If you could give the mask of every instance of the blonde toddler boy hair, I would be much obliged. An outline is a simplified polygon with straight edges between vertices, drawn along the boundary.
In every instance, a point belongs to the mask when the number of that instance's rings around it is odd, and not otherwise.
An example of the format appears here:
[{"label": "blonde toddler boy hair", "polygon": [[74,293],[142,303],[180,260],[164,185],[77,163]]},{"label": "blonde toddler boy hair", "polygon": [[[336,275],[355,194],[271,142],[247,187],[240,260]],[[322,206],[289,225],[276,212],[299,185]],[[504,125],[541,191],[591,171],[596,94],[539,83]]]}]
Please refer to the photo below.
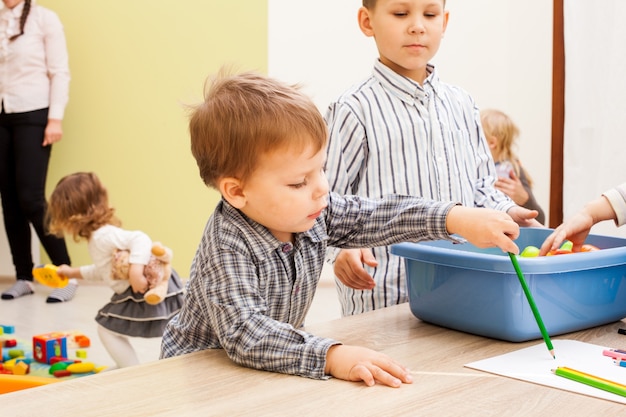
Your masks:
[{"label": "blonde toddler boy hair", "polygon": [[297,86],[290,85],[254,72],[247,72],[231,75],[223,68],[216,76],[208,78],[205,87],[204,102],[192,108],[189,125],[192,153],[197,162],[200,175],[206,185],[218,189],[218,180],[225,177],[234,177],[244,182],[254,172],[259,156],[271,152],[288,148],[299,150],[311,145],[316,152],[326,147],[327,129],[321,114],[311,99],[300,91]]}]

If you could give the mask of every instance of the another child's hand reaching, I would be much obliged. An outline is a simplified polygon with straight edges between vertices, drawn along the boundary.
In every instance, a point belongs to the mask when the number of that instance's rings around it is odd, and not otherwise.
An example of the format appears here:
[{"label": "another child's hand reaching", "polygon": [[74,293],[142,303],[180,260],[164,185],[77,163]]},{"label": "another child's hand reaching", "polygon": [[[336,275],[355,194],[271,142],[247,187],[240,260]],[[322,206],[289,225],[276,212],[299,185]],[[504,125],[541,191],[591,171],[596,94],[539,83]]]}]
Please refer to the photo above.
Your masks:
[{"label": "another child's hand reaching", "polygon": [[572,243],[572,251],[576,252],[580,251],[582,245],[587,237],[594,222],[592,216],[582,211],[581,211],[556,228],[545,240],[540,249],[539,255],[542,256],[546,255],[549,251],[557,249],[566,240],[570,240]]},{"label": "another child's hand reaching", "polygon": [[326,358],[326,362],[325,373],[339,379],[350,381],[363,381],[368,386],[373,386],[377,382],[392,387],[399,387],[404,383],[412,383],[412,376],[408,370],[385,354],[363,347],[343,345],[334,345],[328,351]]},{"label": "another child's hand reaching", "polygon": [[142,294],[146,292],[149,286],[148,281],[144,275],[144,265],[138,264],[130,264],[128,275],[129,275],[129,282],[134,292]]}]

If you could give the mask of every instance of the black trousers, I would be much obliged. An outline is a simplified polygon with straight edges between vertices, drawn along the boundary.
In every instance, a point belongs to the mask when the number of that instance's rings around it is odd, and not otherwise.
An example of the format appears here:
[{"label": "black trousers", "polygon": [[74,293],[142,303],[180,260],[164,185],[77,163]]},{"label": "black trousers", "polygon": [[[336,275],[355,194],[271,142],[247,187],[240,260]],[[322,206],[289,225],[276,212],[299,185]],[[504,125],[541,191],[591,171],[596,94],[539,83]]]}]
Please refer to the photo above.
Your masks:
[{"label": "black trousers", "polygon": [[48,108],[28,112],[6,114],[3,108],[0,114],[0,195],[6,233],[18,279],[33,280],[32,274],[33,262],[31,251],[31,232],[29,224],[33,226],[41,243],[54,265],[71,264],[66,245],[65,240],[48,234],[44,223],[47,205],[45,197],[45,187],[51,150],[51,146],[42,147],[48,112]]}]

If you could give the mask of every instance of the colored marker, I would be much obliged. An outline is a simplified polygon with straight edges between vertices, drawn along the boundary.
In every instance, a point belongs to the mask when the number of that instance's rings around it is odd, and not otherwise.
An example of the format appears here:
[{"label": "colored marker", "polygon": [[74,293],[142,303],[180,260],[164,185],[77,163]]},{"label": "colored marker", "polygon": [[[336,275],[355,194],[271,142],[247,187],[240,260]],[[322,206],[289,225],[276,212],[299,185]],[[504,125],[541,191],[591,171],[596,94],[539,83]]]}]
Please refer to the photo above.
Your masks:
[{"label": "colored marker", "polygon": [[616,360],[626,360],[626,352],[625,350],[615,349],[607,349],[603,350],[603,355],[606,356],[610,357]]},{"label": "colored marker", "polygon": [[551,371],[559,376],[578,382],[622,396],[626,396],[626,385],[595,376],[566,367],[559,367]]},{"label": "colored marker", "polygon": [[614,363],[619,366],[624,367],[626,367],[626,361],[622,360],[615,360]]},{"label": "colored marker", "polygon": [[546,345],[549,351],[553,358],[555,358],[554,349],[548,333],[545,327],[541,316],[526,282],[523,275],[516,258],[513,253],[509,252],[509,255],[519,280],[527,299],[534,316]]}]

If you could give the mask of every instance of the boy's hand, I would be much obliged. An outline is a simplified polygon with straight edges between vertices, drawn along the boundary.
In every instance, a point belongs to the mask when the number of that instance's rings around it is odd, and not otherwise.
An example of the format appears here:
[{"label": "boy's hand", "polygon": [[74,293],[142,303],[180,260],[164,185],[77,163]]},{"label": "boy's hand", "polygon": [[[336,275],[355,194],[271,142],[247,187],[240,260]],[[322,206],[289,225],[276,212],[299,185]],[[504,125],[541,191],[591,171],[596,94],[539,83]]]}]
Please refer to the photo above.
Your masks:
[{"label": "boy's hand", "polygon": [[459,234],[477,247],[481,248],[497,246],[506,252],[519,253],[519,249],[513,240],[519,236],[519,225],[506,213],[491,209],[460,206],[455,206],[449,212],[446,221],[447,230],[451,234]]},{"label": "boy's hand", "polygon": [[536,219],[538,212],[537,210],[530,210],[520,206],[515,206],[510,208],[507,212],[516,223],[521,226],[528,227],[545,227],[543,224],[539,223]]},{"label": "boy's hand", "polygon": [[334,265],[334,272],[337,277],[344,285],[357,290],[368,290],[375,287],[375,282],[371,276],[366,271],[363,267],[363,263],[374,268],[378,263],[369,249],[344,249],[339,252],[336,258]]},{"label": "boy's hand", "polygon": [[412,383],[412,376],[408,370],[393,360],[385,354],[363,347],[342,345],[334,345],[329,350],[327,354],[326,361],[325,373],[337,378],[349,381],[363,381],[368,386],[373,386],[377,382],[392,387],[399,387],[404,383]]}]

